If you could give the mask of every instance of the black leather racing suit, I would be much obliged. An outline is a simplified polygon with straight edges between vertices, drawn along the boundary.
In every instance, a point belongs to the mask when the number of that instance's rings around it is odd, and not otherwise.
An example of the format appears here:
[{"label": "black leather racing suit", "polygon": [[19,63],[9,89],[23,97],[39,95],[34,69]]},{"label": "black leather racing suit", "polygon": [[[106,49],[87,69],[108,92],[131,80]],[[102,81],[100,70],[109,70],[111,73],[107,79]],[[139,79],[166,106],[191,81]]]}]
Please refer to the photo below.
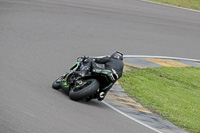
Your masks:
[{"label": "black leather racing suit", "polygon": [[[122,76],[124,64],[121,60],[115,58],[109,57],[105,57],[101,58],[97,58],[94,60],[96,63],[103,64],[105,65],[105,69],[110,70],[115,74],[117,75],[117,79],[116,80],[120,78]],[[98,67],[94,65],[96,64],[92,64],[92,65],[93,68]]]},{"label": "black leather racing suit", "polygon": [[[112,57],[103,57],[103,58],[96,58],[96,59],[94,59],[94,62],[91,63],[92,64],[92,68],[98,68],[98,69],[103,69],[96,66],[96,63],[103,64],[105,65],[105,68],[106,70],[110,70],[113,73],[113,76],[115,74],[117,78],[117,79],[114,80],[113,83],[116,82],[122,76],[124,64],[120,59],[112,58]],[[104,99],[107,93],[112,88],[112,86],[108,86],[108,87],[104,88],[104,98],[100,98],[98,100],[100,100],[100,101]],[[94,62],[96,62],[95,64]]]}]

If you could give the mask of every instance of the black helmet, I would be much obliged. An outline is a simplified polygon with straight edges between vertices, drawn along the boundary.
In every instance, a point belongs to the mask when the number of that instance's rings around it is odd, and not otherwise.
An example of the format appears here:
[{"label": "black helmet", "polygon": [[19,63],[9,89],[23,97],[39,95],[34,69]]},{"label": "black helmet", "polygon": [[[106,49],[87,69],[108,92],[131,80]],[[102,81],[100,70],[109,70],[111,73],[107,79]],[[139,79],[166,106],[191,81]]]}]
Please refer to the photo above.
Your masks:
[{"label": "black helmet", "polygon": [[117,51],[113,52],[111,55],[111,57],[114,58],[118,59],[123,60],[123,54]]}]

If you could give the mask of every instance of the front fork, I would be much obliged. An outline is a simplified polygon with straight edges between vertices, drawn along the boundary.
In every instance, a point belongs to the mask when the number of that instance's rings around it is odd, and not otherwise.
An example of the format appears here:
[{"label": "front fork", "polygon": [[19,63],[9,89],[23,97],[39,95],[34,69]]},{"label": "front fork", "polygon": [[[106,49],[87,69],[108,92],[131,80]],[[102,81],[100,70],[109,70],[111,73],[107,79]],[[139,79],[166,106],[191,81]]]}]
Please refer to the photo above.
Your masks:
[{"label": "front fork", "polygon": [[70,89],[69,88],[69,86],[67,82],[67,78],[69,74],[69,70],[66,74],[63,74],[63,78],[60,83],[61,89],[66,90]]}]

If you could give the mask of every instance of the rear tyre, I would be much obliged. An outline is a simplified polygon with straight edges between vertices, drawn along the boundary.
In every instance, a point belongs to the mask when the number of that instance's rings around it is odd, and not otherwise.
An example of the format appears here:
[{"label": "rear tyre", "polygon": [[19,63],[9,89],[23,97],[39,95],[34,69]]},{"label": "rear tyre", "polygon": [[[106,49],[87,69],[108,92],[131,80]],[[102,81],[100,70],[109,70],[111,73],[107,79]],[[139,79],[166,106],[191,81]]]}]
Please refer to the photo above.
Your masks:
[{"label": "rear tyre", "polygon": [[73,86],[75,87],[71,89],[69,93],[69,97],[73,100],[78,101],[88,97],[91,96],[96,93],[99,88],[99,82],[95,79],[87,79],[89,80],[85,80],[84,83],[85,85],[81,87],[75,86]]},{"label": "rear tyre", "polygon": [[52,87],[53,89],[57,90],[61,88],[60,84],[62,79],[63,79],[63,76],[60,77],[56,80],[53,82]]}]

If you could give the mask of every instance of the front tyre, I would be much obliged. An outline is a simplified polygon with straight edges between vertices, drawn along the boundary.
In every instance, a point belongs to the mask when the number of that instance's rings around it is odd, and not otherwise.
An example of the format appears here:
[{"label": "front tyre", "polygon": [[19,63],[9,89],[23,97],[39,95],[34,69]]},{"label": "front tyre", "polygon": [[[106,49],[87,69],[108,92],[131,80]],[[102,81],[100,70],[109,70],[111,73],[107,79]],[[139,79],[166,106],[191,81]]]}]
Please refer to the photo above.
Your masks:
[{"label": "front tyre", "polygon": [[57,90],[61,88],[60,84],[64,76],[59,77],[57,80],[56,80],[53,82],[52,87],[53,89]]},{"label": "front tyre", "polygon": [[99,82],[95,79],[90,79],[83,81],[83,86],[75,86],[71,89],[69,93],[69,97],[73,100],[78,101],[88,97],[96,93],[99,88]]}]

